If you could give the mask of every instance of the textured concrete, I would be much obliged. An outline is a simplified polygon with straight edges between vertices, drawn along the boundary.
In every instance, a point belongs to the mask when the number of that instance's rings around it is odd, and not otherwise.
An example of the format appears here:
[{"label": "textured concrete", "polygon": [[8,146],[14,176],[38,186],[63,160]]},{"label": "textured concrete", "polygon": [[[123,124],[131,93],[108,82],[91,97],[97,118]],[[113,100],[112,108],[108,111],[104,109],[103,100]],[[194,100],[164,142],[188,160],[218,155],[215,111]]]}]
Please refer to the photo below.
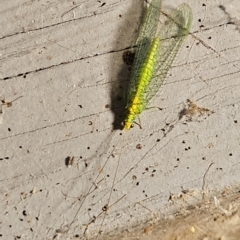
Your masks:
[{"label": "textured concrete", "polygon": [[[185,0],[193,8],[194,18],[192,30],[161,89],[151,105],[163,108],[151,108],[143,112],[140,117],[142,129],[137,125],[128,132],[113,128],[113,122],[117,127],[123,118],[126,87],[129,77],[129,67],[124,64],[122,58],[123,52],[134,46],[137,37],[144,1],[136,0],[109,0],[104,2],[95,0],[57,1],[50,0],[32,1],[3,0],[1,4],[0,25],[0,96],[2,104],[0,118],[1,207],[0,226],[0,239],[63,239],[86,238],[129,229],[151,219],[160,219],[168,217],[188,206],[200,203],[206,196],[213,200],[211,196],[217,192],[224,192],[226,188],[235,189],[239,185],[240,157],[239,149],[240,111],[240,52],[239,1],[216,0],[202,1]],[[163,1],[163,10],[180,5],[182,1]],[[177,203],[181,195],[186,193],[192,195]],[[220,3],[227,9],[219,8]]]}]

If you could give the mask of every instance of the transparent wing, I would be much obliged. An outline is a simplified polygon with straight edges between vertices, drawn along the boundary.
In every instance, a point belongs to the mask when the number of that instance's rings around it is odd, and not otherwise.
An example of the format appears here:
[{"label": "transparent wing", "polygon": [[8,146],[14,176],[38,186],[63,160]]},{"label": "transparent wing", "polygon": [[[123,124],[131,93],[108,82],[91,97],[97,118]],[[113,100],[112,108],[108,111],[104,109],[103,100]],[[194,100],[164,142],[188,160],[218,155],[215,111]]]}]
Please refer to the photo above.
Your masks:
[{"label": "transparent wing", "polygon": [[143,20],[137,41],[137,46],[140,47],[141,45],[141,41],[146,38],[148,38],[151,40],[155,37],[158,26],[160,13],[161,6],[162,0],[152,0],[150,4],[149,9],[148,8]]},{"label": "transparent wing", "polygon": [[147,104],[156,93],[159,89],[163,81],[166,77],[167,73],[171,66],[185,39],[189,32],[191,26],[192,20],[192,11],[189,5],[185,4],[182,4],[169,15],[167,15],[167,19],[163,26],[157,35],[161,40],[159,50],[159,54],[157,62],[157,65],[144,97]]},{"label": "transparent wing", "polygon": [[145,60],[149,51],[150,46],[151,48],[152,41],[156,35],[157,30],[159,21],[160,12],[161,4],[162,0],[152,0],[152,1],[149,7],[143,20],[143,23],[140,29],[139,35],[137,41],[137,49],[135,54],[134,61],[132,68],[131,77],[129,85],[128,97],[127,101],[129,104],[129,100],[135,95],[137,88],[140,74],[141,74],[142,67]]}]

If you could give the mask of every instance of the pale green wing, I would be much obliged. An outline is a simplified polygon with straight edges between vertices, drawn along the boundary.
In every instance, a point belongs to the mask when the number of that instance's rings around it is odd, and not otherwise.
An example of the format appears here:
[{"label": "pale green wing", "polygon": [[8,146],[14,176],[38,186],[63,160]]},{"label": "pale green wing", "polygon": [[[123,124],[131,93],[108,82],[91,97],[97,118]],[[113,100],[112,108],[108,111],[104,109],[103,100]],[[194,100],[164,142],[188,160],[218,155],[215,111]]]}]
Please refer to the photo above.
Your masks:
[{"label": "pale green wing", "polygon": [[161,4],[162,0],[152,0],[152,1],[144,17],[142,25],[140,29],[139,36],[137,40],[137,49],[135,54],[134,61],[132,68],[131,76],[129,86],[128,97],[127,101],[129,105],[130,101],[135,94],[138,86],[138,82],[140,77],[143,64],[149,52],[149,49],[156,34],[158,27],[160,12]]},{"label": "pale green wing", "polygon": [[166,17],[168,18],[164,24],[160,29],[159,33],[157,35],[161,40],[160,44],[158,60],[157,61],[157,65],[144,97],[146,101],[146,106],[159,89],[163,81],[166,77],[167,73],[171,66],[185,39],[189,32],[191,26],[192,20],[192,11],[189,5],[186,4],[182,4],[169,15]]},{"label": "pale green wing", "polygon": [[156,35],[156,33],[158,28],[160,13],[161,6],[162,0],[152,0],[148,8],[147,10],[146,8],[146,13],[143,18],[139,33],[137,41],[137,47],[141,49],[141,41],[148,37],[151,42]]}]

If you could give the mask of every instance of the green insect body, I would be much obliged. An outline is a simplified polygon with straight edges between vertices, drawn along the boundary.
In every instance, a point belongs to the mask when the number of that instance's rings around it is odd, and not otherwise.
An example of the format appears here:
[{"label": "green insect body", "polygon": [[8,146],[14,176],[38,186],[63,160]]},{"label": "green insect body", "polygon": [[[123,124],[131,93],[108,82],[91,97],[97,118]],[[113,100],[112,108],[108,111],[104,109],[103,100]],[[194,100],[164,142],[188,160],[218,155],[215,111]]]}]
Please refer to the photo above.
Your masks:
[{"label": "green insect body", "polygon": [[136,93],[132,99],[131,104],[128,109],[129,114],[125,122],[125,129],[130,129],[131,126],[137,115],[141,113],[145,108],[144,93],[145,93],[150,80],[151,80],[156,63],[158,53],[158,49],[160,42],[160,40],[157,36],[154,40],[149,52],[149,55],[143,65],[141,69],[141,70],[139,82],[141,82],[136,90]]},{"label": "green insect body", "polygon": [[162,28],[158,30],[159,20],[160,14],[161,0],[153,0],[145,16],[139,35],[137,42],[137,48],[133,65],[132,70],[127,100],[127,116],[123,126],[126,130],[130,129],[135,119],[147,106],[149,102],[159,89],[166,76],[169,69],[190,30],[192,19],[192,12],[190,7],[186,4],[180,5],[171,15],[167,16],[168,19],[165,23]]}]

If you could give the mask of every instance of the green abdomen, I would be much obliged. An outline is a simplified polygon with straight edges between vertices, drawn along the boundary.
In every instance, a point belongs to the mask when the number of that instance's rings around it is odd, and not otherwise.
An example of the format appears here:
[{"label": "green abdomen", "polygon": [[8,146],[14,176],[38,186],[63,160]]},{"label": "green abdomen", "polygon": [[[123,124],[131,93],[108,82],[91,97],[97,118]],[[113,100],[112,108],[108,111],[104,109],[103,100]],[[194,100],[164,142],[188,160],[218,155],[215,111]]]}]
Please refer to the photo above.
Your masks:
[{"label": "green abdomen", "polygon": [[140,68],[140,70],[139,79],[137,79],[137,83],[136,90],[135,94],[129,99],[128,108],[128,114],[127,119],[126,119],[124,128],[128,130],[131,126],[137,115],[139,114],[145,109],[146,105],[146,91],[148,90],[148,86],[150,82],[154,72],[157,60],[159,48],[160,40],[157,36],[153,41],[150,47],[147,55],[145,60]]}]

